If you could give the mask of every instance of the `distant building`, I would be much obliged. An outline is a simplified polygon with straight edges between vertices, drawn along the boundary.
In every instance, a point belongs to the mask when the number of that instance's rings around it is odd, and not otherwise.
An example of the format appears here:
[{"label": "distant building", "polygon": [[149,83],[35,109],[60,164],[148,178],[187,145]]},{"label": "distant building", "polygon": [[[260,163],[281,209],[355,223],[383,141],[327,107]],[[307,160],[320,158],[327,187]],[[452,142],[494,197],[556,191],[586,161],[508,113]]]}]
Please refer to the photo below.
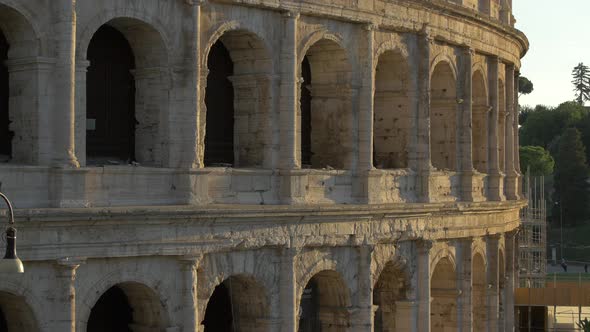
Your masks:
[{"label": "distant building", "polygon": [[421,0],[234,0],[0,0],[0,155],[0,189],[15,202],[19,233],[18,248],[26,269],[24,276],[0,276],[0,330],[27,332],[131,331],[135,332],[274,331],[510,331],[514,325],[515,235],[524,201],[521,195],[517,127],[517,87],[520,59],[528,49],[527,37],[514,28],[510,0],[463,1]]}]

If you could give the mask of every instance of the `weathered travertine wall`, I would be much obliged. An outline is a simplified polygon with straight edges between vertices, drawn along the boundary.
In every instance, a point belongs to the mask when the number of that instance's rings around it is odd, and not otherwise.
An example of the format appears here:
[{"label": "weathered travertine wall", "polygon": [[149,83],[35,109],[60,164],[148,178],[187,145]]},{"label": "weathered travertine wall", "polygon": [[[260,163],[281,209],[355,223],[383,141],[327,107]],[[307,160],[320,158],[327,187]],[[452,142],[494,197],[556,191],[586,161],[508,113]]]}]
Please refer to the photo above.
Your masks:
[{"label": "weathered travertine wall", "polygon": [[[368,331],[440,331],[482,329],[505,331],[513,327],[514,237],[522,201],[518,152],[517,82],[520,60],[529,47],[526,37],[514,28],[510,1],[376,0],[297,1],[293,0],[0,0],[0,31],[9,45],[7,59],[0,59],[8,69],[10,130],[14,132],[11,160],[0,166],[0,187],[17,206],[18,246],[26,271],[22,276],[0,276],[0,310],[10,331],[95,331],[101,301],[115,285],[132,311],[129,328],[133,331],[209,331],[215,319],[213,302],[222,285],[233,305],[232,324],[239,331]],[[132,107],[135,124],[132,134],[135,160],[106,161],[87,153],[87,133],[94,128],[86,113],[90,98],[88,49],[97,30],[104,24],[116,29],[128,43],[134,57]],[[233,122],[232,162],[205,166],[207,131],[212,131],[213,98],[227,98],[233,115],[224,120]],[[211,69],[210,49],[223,44],[233,67],[227,81],[234,94],[218,96],[206,86]],[[303,124],[302,88],[309,90],[310,128]],[[303,82],[302,62],[309,62],[311,82]],[[310,149],[310,165],[302,165],[303,149]]]}]

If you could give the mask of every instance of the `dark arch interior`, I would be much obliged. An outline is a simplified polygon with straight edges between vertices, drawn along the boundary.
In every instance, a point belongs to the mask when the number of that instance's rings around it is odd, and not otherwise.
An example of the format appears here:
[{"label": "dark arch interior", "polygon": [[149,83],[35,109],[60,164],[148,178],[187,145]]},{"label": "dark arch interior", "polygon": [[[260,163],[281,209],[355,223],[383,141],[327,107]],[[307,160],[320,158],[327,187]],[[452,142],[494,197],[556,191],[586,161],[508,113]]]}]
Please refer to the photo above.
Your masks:
[{"label": "dark arch interior", "polygon": [[87,332],[103,332],[107,331],[112,332],[132,332],[129,326],[133,321],[133,311],[129,303],[128,299],[121,287],[113,286],[101,296],[91,311],[87,326]]},{"label": "dark arch interior", "polygon": [[204,325],[205,332],[232,332],[232,323],[233,319],[232,312],[232,307],[230,295],[228,288],[222,283],[216,287],[208,303],[202,325]]},{"label": "dark arch interior", "polygon": [[221,41],[217,41],[211,48],[208,58],[208,65],[209,73],[207,79],[207,86],[205,94],[205,102],[207,110],[204,160],[205,166],[233,166],[234,161],[234,90],[230,78],[233,74],[234,66],[228,50]]},{"label": "dark arch interior", "polygon": [[302,295],[300,307],[299,325],[298,332],[312,332],[321,331],[321,321],[319,316],[320,308],[319,300],[320,296],[317,281],[313,279],[306,285]]},{"label": "dark arch interior", "polygon": [[8,328],[5,315],[1,307],[0,310],[0,332],[8,332]]},{"label": "dark arch interior", "polygon": [[301,73],[303,80],[301,84],[301,94],[300,98],[301,116],[301,163],[304,168],[311,168],[311,163],[312,152],[311,145],[311,129],[312,125],[311,120],[311,101],[312,97],[310,87],[312,80],[311,69],[309,61],[306,55],[301,65]]},{"label": "dark arch interior", "polygon": [[135,84],[132,71],[135,67],[135,63],[133,51],[126,38],[116,29],[104,24],[93,36],[88,49],[88,59],[90,63],[87,75],[87,138],[86,147],[88,162],[96,164],[108,163],[112,160],[119,161],[135,161]]},{"label": "dark arch interior", "polygon": [[7,161],[10,159],[12,152],[12,140],[13,134],[9,129],[9,83],[9,75],[8,70],[5,64],[7,57],[9,45],[0,29],[0,161]]}]

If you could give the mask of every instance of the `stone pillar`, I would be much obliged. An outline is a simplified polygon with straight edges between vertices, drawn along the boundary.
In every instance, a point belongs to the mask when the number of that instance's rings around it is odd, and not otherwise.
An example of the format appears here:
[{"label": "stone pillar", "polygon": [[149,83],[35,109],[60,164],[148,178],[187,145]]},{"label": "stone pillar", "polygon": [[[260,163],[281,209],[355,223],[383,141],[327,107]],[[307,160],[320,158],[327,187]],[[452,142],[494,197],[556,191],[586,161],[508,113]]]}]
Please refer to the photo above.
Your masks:
[{"label": "stone pillar", "polygon": [[520,110],[519,99],[519,82],[520,72],[515,71],[514,86],[514,112],[513,125],[514,135],[514,167],[516,171],[517,181],[516,179],[517,189],[516,193],[518,197],[522,197],[522,172],[520,167],[519,144],[519,114]]},{"label": "stone pillar", "polygon": [[499,118],[499,69],[500,59],[496,56],[488,56],[489,93],[491,105],[491,113],[489,117],[488,150],[488,182],[487,195],[489,200],[496,201],[501,201],[505,200],[503,186],[503,176],[500,171],[499,156],[499,132],[498,128]]},{"label": "stone pillar", "polygon": [[373,285],[371,275],[372,268],[371,270],[372,255],[374,247],[370,245],[360,245],[358,249],[359,258],[358,262],[358,294],[357,307],[351,309],[351,331],[361,331],[372,332],[374,328],[373,294]]},{"label": "stone pillar", "polygon": [[499,325],[499,261],[498,257],[499,251],[499,235],[488,235],[486,238],[486,253],[487,257],[486,274],[487,285],[488,285],[486,293],[487,315],[488,322],[487,323],[488,331],[498,331]]},{"label": "stone pillar", "polygon": [[76,59],[76,98],[75,121],[75,137],[76,155],[80,165],[82,167],[86,166],[86,146],[87,124],[86,110],[87,96],[86,97],[87,71],[90,64],[88,60]]},{"label": "stone pillar", "polygon": [[416,325],[412,330],[414,331],[429,332],[431,324],[431,280],[430,251],[433,245],[433,242],[428,240],[420,240],[414,244],[416,244],[417,260],[417,272],[413,278],[417,278],[417,283],[416,292],[418,304],[417,309],[412,318]]},{"label": "stone pillar", "polygon": [[421,202],[430,202],[430,193],[436,188],[431,188],[430,175],[432,169],[430,143],[430,97],[431,89],[430,72],[431,48],[433,41],[428,30],[424,30],[418,37],[418,45],[417,45],[419,57],[417,60],[417,68],[418,76],[416,84],[417,94],[417,108],[415,112],[417,119],[417,137],[415,150],[416,152],[416,167],[418,175],[418,194]]},{"label": "stone pillar", "polygon": [[202,259],[202,256],[189,257],[182,257],[180,261],[183,278],[183,284],[181,288],[181,294],[183,306],[183,311],[182,332],[195,332],[199,331],[200,321],[201,321],[198,316],[197,289],[197,270]]},{"label": "stone pillar", "polygon": [[517,232],[513,231],[505,234],[505,273],[506,277],[505,284],[505,299],[504,308],[505,306],[504,322],[505,326],[504,331],[509,332],[515,331],[515,315],[514,308],[515,302],[514,293],[517,286],[517,273],[516,269],[517,249],[516,240]]},{"label": "stone pillar", "polygon": [[57,286],[55,289],[53,321],[52,326],[49,330],[55,331],[72,332],[76,332],[76,295],[75,288],[76,270],[82,262],[80,260],[76,260],[65,258],[57,261],[55,265]]},{"label": "stone pillar", "polygon": [[515,98],[515,78],[514,65],[507,63],[505,76],[506,82],[506,109],[507,113],[506,124],[506,138],[505,151],[506,155],[505,162],[506,166],[505,191],[506,198],[510,200],[515,200],[519,199],[517,182],[518,180],[518,176],[515,165],[515,138],[514,121],[516,115]]},{"label": "stone pillar", "polygon": [[372,24],[366,24],[365,30],[366,45],[364,67],[360,94],[359,117],[359,156],[358,171],[361,172],[373,169],[373,132],[374,110],[375,73],[374,44],[374,38],[376,26]]},{"label": "stone pillar", "polygon": [[298,249],[290,247],[292,248],[284,248],[283,250],[280,268],[280,283],[279,287],[280,295],[280,307],[281,323],[280,332],[297,332],[299,302],[297,304],[297,281],[295,275],[295,260],[298,253]]},{"label": "stone pillar", "polygon": [[75,86],[76,70],[75,65],[76,43],[76,0],[59,0],[57,20],[53,25],[55,29],[54,33],[57,59],[53,81],[55,86],[54,109],[52,118],[53,138],[53,153],[52,162],[53,166],[80,167],[75,154]]},{"label": "stone pillar", "polygon": [[[457,318],[459,331],[464,332],[468,332],[472,331],[473,322],[472,293],[472,238],[467,238],[465,239],[461,239],[456,242],[457,282],[457,287],[459,291]],[[480,308],[476,308],[476,310],[481,310]]]},{"label": "stone pillar", "polygon": [[459,106],[458,141],[459,147],[458,166],[461,178],[461,201],[472,201],[479,200],[481,195],[475,192],[474,188],[476,178],[473,166],[473,149],[472,120],[473,107],[472,98],[472,66],[474,51],[471,47],[462,47],[462,58],[461,65],[458,76],[458,90],[461,97],[459,101]]}]

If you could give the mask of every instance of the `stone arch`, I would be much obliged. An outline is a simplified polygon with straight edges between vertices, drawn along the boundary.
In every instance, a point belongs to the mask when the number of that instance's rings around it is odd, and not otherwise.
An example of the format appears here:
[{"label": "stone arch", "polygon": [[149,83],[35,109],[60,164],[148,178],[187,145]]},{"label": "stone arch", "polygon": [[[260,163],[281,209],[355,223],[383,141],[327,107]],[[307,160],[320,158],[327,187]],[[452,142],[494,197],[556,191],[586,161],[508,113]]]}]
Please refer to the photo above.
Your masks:
[{"label": "stone arch", "polygon": [[[456,72],[451,62],[442,59],[436,63],[432,70],[431,79],[431,89],[430,116],[431,122],[430,144],[432,165],[438,169],[444,169],[455,171],[458,169],[458,160],[457,156],[458,144],[458,108],[457,95]],[[441,55],[440,58],[446,58],[446,55]]]},{"label": "stone arch", "polygon": [[452,74],[452,78],[455,85],[457,80],[458,75],[458,71],[456,61],[454,58],[446,53],[444,49],[431,58],[429,76],[432,83],[433,76],[435,71],[439,65],[444,64],[448,65],[450,70]]},{"label": "stone arch", "polygon": [[[78,293],[76,298],[81,300],[76,305],[76,314],[77,326],[81,326],[79,331],[84,331],[88,323],[92,309],[99,300],[107,291],[115,286],[119,287],[126,297],[128,296],[126,290],[130,292],[138,291],[137,295],[131,293],[131,296],[138,296],[142,295],[148,297],[148,307],[141,307],[140,312],[147,312],[144,308],[155,308],[160,305],[160,318],[162,324],[168,324],[170,315],[168,311],[170,309],[167,304],[170,298],[165,294],[172,294],[170,289],[163,289],[161,278],[152,274],[139,271],[133,272],[126,270],[118,269],[113,271],[101,278],[96,282]],[[140,297],[134,297],[129,303],[129,305],[141,302]],[[123,287],[123,290],[120,285],[128,285]]]},{"label": "stone arch", "polygon": [[353,131],[353,123],[354,119],[352,102],[353,92],[352,84],[353,68],[348,54],[340,37],[321,30],[309,36],[304,44],[303,51],[300,55],[300,70],[304,79],[301,86],[300,97],[306,95],[306,89],[309,93],[309,99],[300,98],[301,116],[301,124],[299,128],[301,140],[301,156],[304,167],[315,168],[323,168],[350,169],[353,163],[355,146]]},{"label": "stone arch", "polygon": [[[487,288],[486,279],[486,265],[484,257],[486,257],[479,252],[473,254],[472,267],[472,304],[473,308],[486,308],[486,292]],[[473,323],[474,331],[480,331],[485,330],[487,319],[487,310],[473,310]]]},{"label": "stone arch", "polygon": [[110,286],[106,291],[99,293],[100,297],[94,302],[87,321],[85,325],[88,332],[98,332],[106,330],[114,330],[118,328],[125,328],[132,325],[137,330],[147,329],[157,331],[165,331],[169,326],[169,322],[167,310],[156,291],[142,283],[131,281],[127,281]]},{"label": "stone arch", "polygon": [[434,271],[434,267],[438,265],[439,261],[445,259],[449,261],[455,271],[456,267],[456,261],[455,254],[451,250],[448,245],[439,244],[431,250],[431,254],[430,265],[432,267],[430,277],[432,278]]},{"label": "stone arch", "polygon": [[373,306],[377,309],[374,313],[374,321],[375,331],[393,331],[402,326],[408,326],[411,319],[410,306],[404,305],[408,298],[408,293],[411,287],[411,280],[408,274],[406,265],[400,260],[395,260],[387,263],[381,271],[373,287]]},{"label": "stone arch", "polygon": [[40,77],[47,74],[41,72],[41,68],[49,67],[51,60],[43,61],[40,57],[43,46],[43,40],[40,36],[36,20],[25,10],[16,4],[0,1],[0,158],[0,162],[10,161],[16,163],[33,164],[38,162],[40,152],[39,141],[39,130],[40,104],[46,105],[39,101],[40,92],[44,88],[39,86]]},{"label": "stone arch", "polygon": [[457,280],[454,262],[449,259],[450,256],[446,256],[439,259],[435,265],[432,265],[431,290],[431,331],[453,331],[458,329],[458,312],[457,310],[459,293],[457,287]]},{"label": "stone arch", "polygon": [[[388,40],[381,43],[377,48],[374,54],[374,58],[377,59],[385,52],[394,52],[399,54],[406,62],[410,63],[410,53],[406,44],[400,41],[396,40]],[[378,64],[379,63],[375,63],[375,69]]]},{"label": "stone arch", "polygon": [[506,119],[507,115],[506,106],[506,93],[504,81],[500,79],[499,82],[499,100],[498,129],[498,143],[499,163],[500,171],[504,174],[506,171],[506,167],[505,163],[506,157]]},{"label": "stone arch", "polygon": [[322,330],[343,331],[347,330],[351,325],[349,308],[352,304],[350,292],[341,274],[333,270],[323,270],[314,274],[306,284],[300,296],[299,305],[300,310],[299,314],[298,331],[303,332],[309,332]]},{"label": "stone arch", "polygon": [[273,106],[274,64],[268,43],[258,34],[244,27],[237,21],[231,21],[223,24],[215,30],[206,47],[204,68],[208,68],[207,83],[205,88],[204,113],[201,121],[205,124],[204,147],[204,162],[206,166],[241,167],[269,167],[271,163],[272,142],[271,125],[271,117]]},{"label": "stone arch", "polygon": [[[154,166],[162,166],[167,158],[167,151],[163,143],[167,132],[167,124],[166,120],[169,107],[169,89],[171,84],[167,40],[160,27],[147,20],[143,14],[126,12],[124,16],[114,16],[115,12],[108,12],[96,17],[83,32],[79,52],[91,59],[87,74],[81,74],[78,69],[79,81],[88,83],[79,89],[85,91],[80,99],[76,120],[80,127],[87,129],[83,139],[77,141],[77,146],[84,146],[87,150],[80,154],[90,157],[93,164],[105,165],[105,159],[118,160],[122,163],[135,160],[143,165]],[[99,36],[107,30],[120,34],[128,46],[122,42],[117,46],[117,50],[129,49],[131,61],[125,66],[121,66],[108,47],[101,46]],[[105,77],[117,77],[117,81],[104,85]],[[129,146],[127,152],[119,151],[122,144]],[[92,127],[85,128],[88,119],[93,123]],[[125,85],[119,87],[114,83],[120,83]],[[109,102],[113,98],[117,103]],[[112,62],[118,66],[108,65]],[[108,89],[116,89],[111,93]],[[109,96],[116,95],[116,99]]]},{"label": "stone arch", "polygon": [[473,165],[476,170],[482,173],[488,173],[488,150],[489,142],[488,138],[489,128],[489,121],[491,114],[491,109],[489,103],[488,92],[485,75],[483,71],[478,69],[473,72],[472,99],[473,99],[472,110],[472,141]]},{"label": "stone arch", "polygon": [[411,76],[407,59],[402,53],[394,51],[385,51],[378,58],[375,73],[374,114],[374,126],[373,135],[374,142],[373,161],[375,168],[408,168],[410,140],[412,133],[412,105],[410,95]]},{"label": "stone arch", "polygon": [[0,281],[0,314],[4,316],[6,331],[11,332],[35,332],[40,331],[38,322],[42,321],[43,303],[27,288],[22,284],[12,281],[8,278],[3,277]]},{"label": "stone arch", "polygon": [[216,286],[207,304],[203,321],[201,323],[204,327],[204,332],[229,331],[269,331],[270,327],[271,313],[269,296],[264,286],[257,281],[253,276],[241,274],[242,275],[232,275]]}]

